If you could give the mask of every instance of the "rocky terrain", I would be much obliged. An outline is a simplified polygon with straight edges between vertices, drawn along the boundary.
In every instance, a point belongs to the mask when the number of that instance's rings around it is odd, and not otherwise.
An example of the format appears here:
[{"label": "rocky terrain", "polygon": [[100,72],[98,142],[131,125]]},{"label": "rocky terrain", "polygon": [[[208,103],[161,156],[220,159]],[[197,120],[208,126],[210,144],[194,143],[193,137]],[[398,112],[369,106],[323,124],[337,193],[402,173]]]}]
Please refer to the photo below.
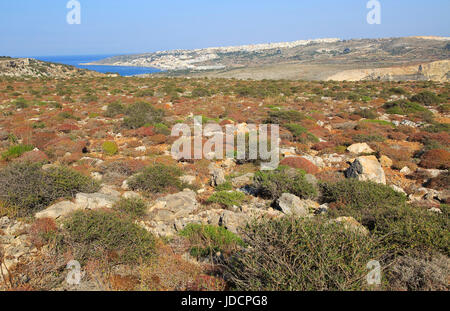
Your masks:
[{"label": "rocky terrain", "polygon": [[[449,230],[448,223],[450,147],[449,83],[444,82],[321,81],[313,82],[280,80],[250,81],[221,79],[153,77],[139,78],[76,76],[67,79],[37,78],[0,76],[0,281],[1,289],[52,290],[335,290],[449,290]],[[237,125],[233,135],[248,134],[250,124],[280,124],[279,151],[281,162],[276,171],[261,171],[259,159],[198,159],[174,158],[169,151],[176,138],[171,136],[172,126],[181,123],[193,126],[193,116],[201,116],[204,124]],[[382,267],[382,284],[370,285],[366,282],[367,262],[378,259]],[[81,268],[79,285],[66,280],[73,274],[66,267],[71,260],[78,260]],[[309,43],[306,48],[321,49],[323,43]],[[431,52],[438,43],[430,39]],[[428,60],[441,57],[430,52]]]},{"label": "rocky terrain", "polygon": [[291,42],[189,50],[178,50],[132,55],[124,55],[109,58],[93,63],[99,65],[138,66],[159,68],[168,71],[163,75],[188,76],[199,76],[246,79],[339,80],[347,80],[355,81],[364,80],[400,81],[413,80],[421,80],[448,81],[448,61],[450,57],[449,38],[439,37],[406,37],[404,38],[369,39],[342,40],[338,39],[327,39],[307,40]]},{"label": "rocky terrain", "polygon": [[0,57],[0,76],[9,77],[42,77],[63,78],[86,77],[98,77],[103,76],[103,74],[92,71],[81,69],[71,66],[46,62],[41,61],[29,58],[20,58]]}]

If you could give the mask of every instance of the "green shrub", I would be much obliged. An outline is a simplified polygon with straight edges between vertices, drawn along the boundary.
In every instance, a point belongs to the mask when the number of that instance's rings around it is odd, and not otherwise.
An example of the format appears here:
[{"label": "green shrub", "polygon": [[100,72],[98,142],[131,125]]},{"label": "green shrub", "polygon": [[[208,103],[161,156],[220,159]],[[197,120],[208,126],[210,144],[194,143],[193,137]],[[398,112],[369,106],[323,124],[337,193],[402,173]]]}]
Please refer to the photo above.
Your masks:
[{"label": "green shrub", "polygon": [[430,106],[433,105],[437,105],[442,102],[441,101],[441,100],[436,94],[429,91],[425,91],[411,97],[411,101],[419,103]]},{"label": "green shrub", "polygon": [[253,291],[300,291],[349,290],[361,290],[367,288],[366,276],[368,272],[366,266],[369,261],[379,259],[381,253],[376,247],[376,243],[371,237],[358,234],[346,229],[340,224],[332,224],[316,219],[303,219],[287,217],[272,220],[266,219],[251,223],[244,229],[243,236],[244,243],[250,247],[234,254],[225,264],[227,274],[234,288],[238,290]]},{"label": "green shrub", "polygon": [[171,134],[171,130],[165,124],[161,123],[158,123],[153,125],[156,133],[165,135],[169,135]]},{"label": "green shrub", "polygon": [[17,99],[13,102],[16,107],[16,109],[23,109],[28,107],[28,105],[27,101],[23,98],[19,98]]},{"label": "green shrub", "polygon": [[20,156],[26,152],[30,151],[34,149],[34,147],[30,145],[13,145],[15,146],[11,146],[8,150],[3,153],[2,154],[2,159],[8,161],[12,160],[12,159],[20,157]]},{"label": "green shrub", "polygon": [[358,143],[369,142],[381,142],[385,141],[385,137],[384,137],[380,135],[373,135],[361,134],[357,134],[352,137],[353,141]]},{"label": "green shrub", "polygon": [[73,115],[72,113],[68,112],[62,112],[58,114],[58,117],[62,119],[70,119],[79,120],[80,118]]},{"label": "green shrub", "polygon": [[18,216],[30,216],[43,209],[56,200],[63,198],[73,198],[78,192],[91,193],[99,190],[99,184],[89,177],[80,174],[67,168],[63,167],[52,168],[44,171],[41,164],[25,163],[14,163],[5,168],[0,171],[0,199],[8,206],[15,208]]},{"label": "green shrub", "polygon": [[369,109],[361,109],[357,111],[354,114],[361,116],[362,118],[371,119],[376,119],[378,115],[375,110]]},{"label": "green shrub", "polygon": [[388,254],[395,255],[403,255],[415,251],[430,253],[439,252],[449,256],[449,244],[450,234],[448,230],[448,209],[442,207],[443,214],[438,214],[423,208],[404,205],[382,205],[358,208],[351,206],[347,207],[343,206],[330,210],[330,217],[343,216],[351,216],[368,228],[374,236],[379,238],[384,248]]},{"label": "green shrub", "polygon": [[290,193],[305,199],[313,198],[317,195],[317,191],[314,186],[306,180],[304,171],[289,168],[285,166],[279,166],[276,170],[270,171],[261,171],[256,173],[254,177],[254,183],[253,185],[261,196],[272,199],[277,199],[284,193]]},{"label": "green shrub", "polygon": [[222,227],[209,225],[189,224],[184,229],[179,232],[180,235],[187,238],[190,242],[191,246],[190,251],[191,255],[195,257],[204,257],[212,255],[218,252],[229,254],[244,245],[242,240],[235,234]]},{"label": "green shrub", "polygon": [[182,174],[182,171],[176,167],[173,167],[160,164],[158,164],[148,167],[141,172],[133,176],[129,179],[128,184],[132,190],[142,190],[149,193],[160,193],[168,190],[171,186],[179,190],[183,189],[183,185],[179,178]]},{"label": "green shrub", "polygon": [[193,98],[204,97],[210,96],[210,93],[208,89],[204,88],[195,88],[194,90],[193,88],[191,95]]},{"label": "green shrub", "polygon": [[226,182],[222,184],[215,187],[215,190],[218,191],[228,191],[233,190],[233,187],[231,182],[230,181],[226,181]]},{"label": "green shrub", "polygon": [[113,102],[107,106],[107,109],[104,116],[112,118],[120,114],[123,114],[125,111],[125,107],[119,102]]},{"label": "green shrub", "polygon": [[126,198],[128,199],[123,198],[114,204],[113,208],[116,210],[126,214],[133,218],[137,218],[145,215],[146,214],[147,206],[146,202],[140,198],[133,197],[131,198]]},{"label": "green shrub", "polygon": [[395,128],[395,125],[391,122],[383,120],[373,119],[366,119],[361,122],[363,123],[371,123],[380,125],[384,126],[388,126],[394,128]]},{"label": "green shrub", "polygon": [[285,111],[283,110],[281,111],[271,111],[270,110],[268,120],[267,118],[266,123],[273,124],[277,124],[282,125],[288,123],[293,123],[301,121],[305,119],[307,117],[302,113],[298,111],[294,110]]},{"label": "green shrub", "polygon": [[406,101],[399,101],[395,102],[390,102],[383,105],[383,107],[386,111],[386,113],[391,114],[395,114],[404,115],[428,111],[426,108],[421,105],[420,104]]},{"label": "green shrub", "polygon": [[135,93],[135,96],[138,97],[149,97],[154,96],[154,91],[151,89],[142,89],[144,90],[140,90]]},{"label": "green shrub", "polygon": [[155,242],[155,238],[146,230],[137,225],[130,219],[109,211],[97,210],[76,211],[62,226],[67,232],[62,246],[69,246],[73,247],[74,255],[75,259],[82,262],[94,258],[100,259],[109,258],[118,263],[138,263],[142,260],[147,260],[154,256]]},{"label": "green shrub", "polygon": [[37,123],[33,123],[32,127],[34,128],[32,129],[42,129],[46,127],[46,124],[43,122],[35,122]]},{"label": "green shrub", "polygon": [[149,104],[144,102],[137,102],[127,107],[125,112],[127,116],[124,118],[123,125],[127,128],[132,129],[136,129],[148,124],[152,125],[157,123],[161,123],[164,115],[164,111],[160,109],[155,108]]},{"label": "green shrub", "polygon": [[110,156],[117,154],[119,149],[117,144],[113,141],[107,141],[102,144],[102,148],[105,154],[109,155]]},{"label": "green shrub", "polygon": [[296,140],[302,143],[315,142],[313,143],[319,142],[319,139],[315,136],[307,131],[307,129],[300,125],[296,124],[287,124],[283,126],[286,127],[293,135]]},{"label": "green shrub", "polygon": [[241,192],[235,191],[221,191],[213,193],[208,199],[207,202],[210,203],[217,203],[222,205],[226,207],[239,206],[245,198],[245,194]]},{"label": "green shrub", "polygon": [[359,181],[355,179],[347,179],[336,183],[323,183],[320,185],[322,194],[322,199],[326,202],[336,202],[358,209],[368,209],[393,206],[396,207],[404,206],[407,197],[403,194],[395,191],[389,186],[367,181]]}]

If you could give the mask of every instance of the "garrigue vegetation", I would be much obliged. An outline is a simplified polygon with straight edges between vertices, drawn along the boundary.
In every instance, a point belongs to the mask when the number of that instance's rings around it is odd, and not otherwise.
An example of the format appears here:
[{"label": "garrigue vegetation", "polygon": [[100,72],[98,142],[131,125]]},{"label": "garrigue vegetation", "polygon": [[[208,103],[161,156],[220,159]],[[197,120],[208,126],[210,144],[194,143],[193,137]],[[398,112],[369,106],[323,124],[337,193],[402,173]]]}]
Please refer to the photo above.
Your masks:
[{"label": "garrigue vegetation", "polygon": [[[28,225],[22,232],[39,251],[26,265],[17,265],[7,289],[27,288],[52,290],[64,288],[68,258],[79,260],[86,274],[86,281],[97,289],[144,290],[427,290],[448,290],[449,234],[449,167],[450,163],[449,84],[425,81],[405,82],[264,81],[191,78],[86,77],[77,79],[0,78],[0,216]],[[178,123],[193,125],[193,116],[202,116],[204,123],[215,123],[223,128],[228,124],[238,125],[248,142],[249,136],[245,124],[280,124],[280,166],[274,171],[260,170],[263,159],[251,160],[247,156],[241,160],[173,159],[170,150],[175,138],[170,136],[172,126]],[[343,173],[357,156],[346,149],[356,143],[366,144],[374,152],[369,152],[385,173],[386,185],[346,178]],[[68,200],[75,204],[77,193],[96,193],[90,204],[113,198],[107,208],[82,209],[55,219],[35,219],[35,214],[62,200]],[[308,217],[286,216],[276,202],[284,193],[295,195],[302,204],[308,204]],[[382,284],[374,287],[366,284],[367,262],[378,259],[382,268]],[[224,174],[220,184],[211,183],[211,162]],[[176,194],[186,188],[193,189],[168,202],[167,194]],[[228,155],[235,155],[237,151],[234,145]],[[355,225],[361,230],[349,230]]]}]

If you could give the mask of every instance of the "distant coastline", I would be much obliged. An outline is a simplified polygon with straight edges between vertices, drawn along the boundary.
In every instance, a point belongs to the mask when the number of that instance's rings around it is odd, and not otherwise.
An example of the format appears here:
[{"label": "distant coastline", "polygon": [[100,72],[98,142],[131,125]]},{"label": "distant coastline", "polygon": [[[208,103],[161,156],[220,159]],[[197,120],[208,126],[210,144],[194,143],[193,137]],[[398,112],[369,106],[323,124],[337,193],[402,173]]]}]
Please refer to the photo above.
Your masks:
[{"label": "distant coastline", "polygon": [[113,56],[114,55],[69,55],[65,56],[45,56],[31,57],[39,60],[48,62],[64,64],[69,65],[82,69],[86,69],[91,70],[102,73],[116,73],[122,76],[131,76],[161,72],[159,68],[150,67],[128,66],[124,66],[106,65],[95,63],[94,62]]}]

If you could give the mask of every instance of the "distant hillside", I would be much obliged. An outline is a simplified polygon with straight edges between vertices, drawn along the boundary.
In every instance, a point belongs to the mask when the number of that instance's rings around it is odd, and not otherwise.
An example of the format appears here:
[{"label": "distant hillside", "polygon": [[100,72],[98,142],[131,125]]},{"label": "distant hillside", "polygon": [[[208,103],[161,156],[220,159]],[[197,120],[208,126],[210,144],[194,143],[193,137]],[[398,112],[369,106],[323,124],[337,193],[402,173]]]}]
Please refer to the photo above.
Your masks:
[{"label": "distant hillside", "polygon": [[29,58],[20,58],[0,57],[0,76],[13,77],[42,77],[63,78],[86,77],[95,77],[104,76],[103,74],[88,70],[82,69],[67,65],[45,62]]},{"label": "distant hillside", "polygon": [[450,38],[438,37],[406,37],[404,38],[369,39],[342,40],[338,39],[323,39],[278,43],[200,49],[194,50],[176,50],[134,55],[124,55],[109,58],[92,63],[98,65],[112,65],[153,67],[166,70],[165,75],[200,76],[247,79],[285,79],[328,80],[333,77],[337,78],[349,73],[348,70],[368,70],[386,68],[379,74],[358,75],[360,79],[401,80],[427,80],[436,79],[440,81],[448,81],[448,73],[440,74],[445,68],[434,68],[440,65],[446,66],[446,62],[439,62],[429,66],[440,73],[425,75],[407,69],[407,75],[390,73],[388,68],[399,68],[412,66],[416,68],[427,66],[431,63],[450,59]]}]

